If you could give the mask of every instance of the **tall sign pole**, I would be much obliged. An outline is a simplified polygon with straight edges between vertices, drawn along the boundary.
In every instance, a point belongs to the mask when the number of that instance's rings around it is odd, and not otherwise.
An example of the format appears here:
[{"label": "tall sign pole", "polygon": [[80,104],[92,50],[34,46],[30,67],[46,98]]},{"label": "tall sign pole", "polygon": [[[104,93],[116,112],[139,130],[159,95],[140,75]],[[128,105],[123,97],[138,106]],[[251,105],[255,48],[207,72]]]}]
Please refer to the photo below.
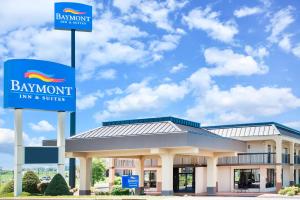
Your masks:
[{"label": "tall sign pole", "polygon": [[[76,162],[75,158],[70,158],[69,163],[69,185],[71,188],[75,188],[76,180]],[[75,69],[75,29],[72,29],[71,32],[71,67]],[[70,113],[70,136],[72,136],[76,134],[76,111]]]},{"label": "tall sign pole", "polygon": [[[55,16],[55,29],[66,30],[71,30],[71,67],[75,69],[75,31],[81,31],[92,32],[92,7],[88,5],[78,3],[66,2],[55,3],[55,10],[54,14]],[[75,158],[70,158],[69,163],[69,184],[71,188],[75,188],[76,178],[76,165]],[[76,133],[76,110],[70,113],[70,136],[74,136]]]}]

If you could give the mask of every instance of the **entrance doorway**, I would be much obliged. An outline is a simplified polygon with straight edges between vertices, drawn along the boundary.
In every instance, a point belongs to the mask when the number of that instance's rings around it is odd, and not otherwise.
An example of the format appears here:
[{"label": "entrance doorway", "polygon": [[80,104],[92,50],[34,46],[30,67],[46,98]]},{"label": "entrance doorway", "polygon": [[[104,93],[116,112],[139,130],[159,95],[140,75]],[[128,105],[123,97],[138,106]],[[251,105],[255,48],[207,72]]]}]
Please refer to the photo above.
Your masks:
[{"label": "entrance doorway", "polygon": [[174,170],[173,173],[174,174],[173,179],[173,186],[174,192],[181,193],[194,193],[195,191],[195,168],[193,167],[177,167],[172,170]]}]

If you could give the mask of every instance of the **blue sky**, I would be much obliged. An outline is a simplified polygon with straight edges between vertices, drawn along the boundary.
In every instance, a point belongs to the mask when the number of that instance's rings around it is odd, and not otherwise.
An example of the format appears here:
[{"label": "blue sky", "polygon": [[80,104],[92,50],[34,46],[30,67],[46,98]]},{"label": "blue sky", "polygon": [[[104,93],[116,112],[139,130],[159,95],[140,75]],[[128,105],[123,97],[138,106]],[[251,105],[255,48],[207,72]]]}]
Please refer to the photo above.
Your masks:
[{"label": "blue sky", "polygon": [[[243,1],[223,0],[213,2],[208,0],[196,1],[180,1],[170,0],[166,1],[117,0],[113,1],[77,1],[93,5],[93,33],[76,32],[77,121],[78,132],[100,126],[102,121],[160,116],[176,116],[199,122],[206,125],[250,122],[275,121],[296,128],[300,128],[300,92],[298,79],[300,55],[300,33],[299,12],[300,2],[295,0],[276,1],[272,0]],[[13,58],[24,58],[43,59],[70,65],[70,31],[53,30],[53,1],[47,0],[40,1],[32,0],[2,0],[0,4],[0,78],[3,83],[3,61]],[[43,138],[55,138],[57,113],[25,110],[23,125],[26,145],[39,145]],[[13,166],[13,111],[0,108],[0,166],[7,168]],[[0,103],[2,106],[3,84],[0,84]],[[65,130],[68,136],[68,125]]]}]

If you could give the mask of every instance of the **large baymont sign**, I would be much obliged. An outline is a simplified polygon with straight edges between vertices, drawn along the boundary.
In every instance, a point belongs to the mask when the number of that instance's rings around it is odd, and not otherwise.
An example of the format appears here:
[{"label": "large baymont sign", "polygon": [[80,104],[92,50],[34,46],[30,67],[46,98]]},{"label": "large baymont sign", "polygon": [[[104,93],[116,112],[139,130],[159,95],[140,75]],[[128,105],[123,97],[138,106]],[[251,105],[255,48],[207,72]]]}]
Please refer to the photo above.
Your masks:
[{"label": "large baymont sign", "polygon": [[92,31],[92,7],[88,5],[78,3],[62,2],[58,2],[60,3],[55,3],[55,29],[60,29],[71,30],[71,29],[83,31]]},{"label": "large baymont sign", "polygon": [[74,111],[76,105],[75,101],[76,97],[75,84],[75,72],[73,68],[60,64],[46,61],[23,59],[15,59],[13,60],[9,60],[4,63],[4,108],[16,108],[35,109],[57,111]]}]

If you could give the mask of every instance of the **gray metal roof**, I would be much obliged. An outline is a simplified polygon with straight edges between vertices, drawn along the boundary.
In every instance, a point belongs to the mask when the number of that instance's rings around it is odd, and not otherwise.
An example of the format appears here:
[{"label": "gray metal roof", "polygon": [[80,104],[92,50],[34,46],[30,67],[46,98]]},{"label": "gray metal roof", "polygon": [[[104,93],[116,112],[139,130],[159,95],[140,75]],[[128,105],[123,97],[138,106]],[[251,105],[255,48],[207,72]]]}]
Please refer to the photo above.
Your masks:
[{"label": "gray metal roof", "polygon": [[206,129],[213,133],[217,134],[224,137],[238,137],[257,136],[261,136],[278,135],[280,134],[276,127],[272,125],[265,125],[261,126],[249,126],[241,127],[221,128],[212,128]]},{"label": "gray metal roof", "polygon": [[72,139],[87,138],[100,138],[115,137],[128,136],[143,135],[164,134],[177,133],[183,131],[177,126],[172,122],[157,122],[147,123],[127,124],[119,125],[105,126],[94,129],[88,131],[74,136],[70,138]]},{"label": "gray metal roof", "polygon": [[[127,123],[120,121],[105,124],[104,126],[93,129],[74,136],[66,140],[66,151],[69,152],[79,151],[77,152],[123,149],[163,148],[180,147],[197,147],[203,149],[226,151],[235,151],[242,152],[246,150],[246,145],[244,142],[229,138],[226,138],[208,131],[199,127],[198,123],[171,117],[164,118],[148,118],[145,120],[126,120]],[[42,145],[53,145],[54,141],[44,141]],[[162,120],[170,119],[170,121],[164,121]]]},{"label": "gray metal roof", "polygon": [[261,136],[280,135],[285,135],[297,138],[300,138],[300,132],[294,129],[290,128],[278,123],[272,122],[264,122],[260,123],[253,123],[241,124],[223,125],[213,126],[201,127],[211,132],[219,135],[225,137],[234,137],[232,138],[241,137]]}]

